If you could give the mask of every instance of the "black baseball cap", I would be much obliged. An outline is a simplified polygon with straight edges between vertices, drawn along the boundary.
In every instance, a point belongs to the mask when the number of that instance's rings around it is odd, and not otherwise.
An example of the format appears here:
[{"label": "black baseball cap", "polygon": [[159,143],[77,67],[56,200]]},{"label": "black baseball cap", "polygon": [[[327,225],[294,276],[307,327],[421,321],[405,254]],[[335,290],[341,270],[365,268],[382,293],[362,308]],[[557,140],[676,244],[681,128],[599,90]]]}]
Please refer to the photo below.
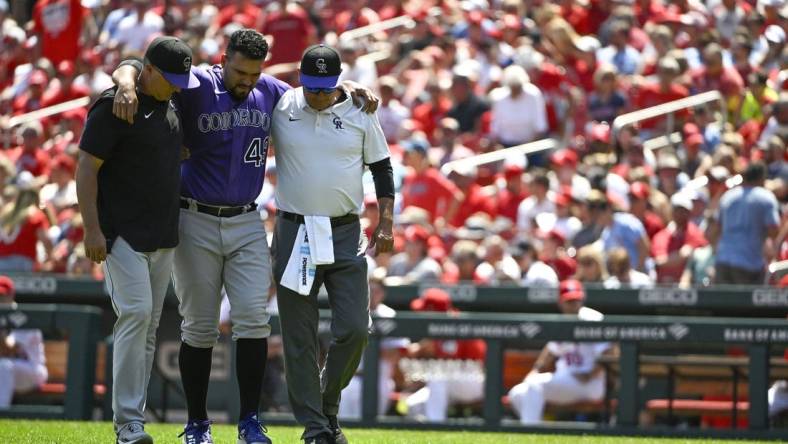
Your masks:
[{"label": "black baseball cap", "polygon": [[308,88],[335,88],[341,71],[341,61],[339,53],[333,48],[322,44],[310,46],[305,52],[302,58],[300,68],[300,80],[302,85]]},{"label": "black baseball cap", "polygon": [[174,37],[162,36],[153,40],[149,45],[145,54],[145,59],[154,66],[160,70],[165,79],[173,85],[182,89],[189,89],[198,87],[200,82],[192,71],[192,52],[188,45],[179,39]]}]

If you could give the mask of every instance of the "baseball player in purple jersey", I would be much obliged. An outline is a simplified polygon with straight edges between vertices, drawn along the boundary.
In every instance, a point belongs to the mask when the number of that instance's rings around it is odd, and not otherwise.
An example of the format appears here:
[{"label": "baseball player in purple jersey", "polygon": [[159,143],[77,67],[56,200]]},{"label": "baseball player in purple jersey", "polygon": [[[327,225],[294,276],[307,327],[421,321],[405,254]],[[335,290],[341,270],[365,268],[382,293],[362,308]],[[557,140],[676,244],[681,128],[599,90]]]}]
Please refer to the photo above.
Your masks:
[{"label": "baseball player in purple jersey", "polygon": [[[271,260],[265,232],[254,203],[262,188],[269,141],[272,110],[289,85],[260,72],[269,47],[262,35],[250,28],[233,32],[221,65],[195,71],[201,87],[176,95],[176,105],[181,112],[184,131],[184,144],[190,156],[182,163],[180,241],[175,253],[173,279],[182,317],[182,340],[179,363],[189,417],[183,435],[185,444],[212,444],[206,405],[212,349],[219,335],[218,325],[222,286],[226,288],[231,307],[232,335],[237,344],[236,364],[241,404],[238,428],[238,444],[271,443],[258,416],[258,408],[267,355],[267,341],[270,331],[267,296],[271,281]],[[139,62],[125,61],[112,75],[119,87],[114,110],[117,116],[131,121],[136,106],[135,85]],[[378,101],[365,89],[364,94],[374,110]]]}]

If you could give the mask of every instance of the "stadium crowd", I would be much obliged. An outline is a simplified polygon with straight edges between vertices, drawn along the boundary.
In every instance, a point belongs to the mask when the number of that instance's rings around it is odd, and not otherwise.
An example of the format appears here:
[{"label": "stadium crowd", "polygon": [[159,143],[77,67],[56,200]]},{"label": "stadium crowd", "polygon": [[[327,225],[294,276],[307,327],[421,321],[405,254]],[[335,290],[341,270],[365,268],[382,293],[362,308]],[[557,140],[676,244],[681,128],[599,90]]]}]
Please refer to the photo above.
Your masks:
[{"label": "stadium crowd", "polygon": [[[195,64],[218,64],[230,32],[250,26],[270,37],[271,51],[266,70],[293,84],[303,48],[324,40],[340,48],[344,64],[343,77],[373,88],[381,98],[378,116],[391,149],[398,189],[395,253],[373,258],[389,280],[395,281],[556,286],[572,276],[585,284],[648,286],[660,284],[764,283],[766,265],[788,258],[780,207],[786,202],[788,119],[788,97],[781,91],[788,80],[788,4],[781,0],[698,0],[426,1],[286,1],[0,0],[0,184],[0,271],[44,271],[101,277],[102,271],[85,257],[74,182],[75,156],[87,110],[84,106],[10,127],[10,118],[87,95],[94,96],[112,85],[111,72],[124,57],[138,55],[157,34],[179,35],[194,48]],[[612,121],[622,114],[712,90],[720,91],[725,103],[705,103],[677,112],[674,119],[654,118],[612,131]],[[557,139],[561,148],[486,164],[446,163],[548,137]],[[263,220],[272,229],[276,164],[268,159],[266,185],[258,200]],[[347,39],[350,30],[400,16],[411,16],[412,24]],[[372,193],[362,214],[369,232],[376,224],[376,202]],[[660,146],[649,141],[672,125],[681,140]]]}]

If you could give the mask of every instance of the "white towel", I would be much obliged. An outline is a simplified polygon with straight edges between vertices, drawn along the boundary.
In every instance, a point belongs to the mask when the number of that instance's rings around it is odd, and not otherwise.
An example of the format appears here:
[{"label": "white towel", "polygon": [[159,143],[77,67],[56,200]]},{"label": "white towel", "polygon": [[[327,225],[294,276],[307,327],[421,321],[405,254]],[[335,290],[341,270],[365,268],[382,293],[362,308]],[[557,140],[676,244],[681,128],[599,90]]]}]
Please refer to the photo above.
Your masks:
[{"label": "white towel", "polygon": [[287,265],[283,274],[281,284],[286,287],[302,295],[309,295],[314,282],[317,265],[334,263],[333,245],[330,218],[318,216],[305,216],[305,224],[300,225],[296,237]]},{"label": "white towel", "polygon": [[286,268],[283,274],[281,284],[285,287],[290,289],[302,295],[309,295],[311,288],[313,284],[316,270],[316,265],[312,262],[307,231],[304,225],[300,225],[296,237]]},{"label": "white towel", "polygon": [[317,265],[330,264],[334,263],[333,240],[332,230],[330,218],[325,216],[305,216],[304,219],[309,241],[311,256],[313,263]]}]

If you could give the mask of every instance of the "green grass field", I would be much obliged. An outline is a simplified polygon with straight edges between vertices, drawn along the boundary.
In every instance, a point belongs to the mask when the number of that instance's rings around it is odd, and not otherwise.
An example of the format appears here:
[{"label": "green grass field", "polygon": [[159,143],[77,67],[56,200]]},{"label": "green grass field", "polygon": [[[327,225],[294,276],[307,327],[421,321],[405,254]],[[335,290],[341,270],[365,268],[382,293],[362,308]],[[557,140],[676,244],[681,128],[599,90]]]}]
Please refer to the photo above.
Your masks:
[{"label": "green grass field", "polygon": [[[561,435],[553,435],[458,432],[438,432],[395,430],[347,429],[346,434],[351,444],[509,444],[522,443],[567,444],[596,444],[653,443],[668,444],[691,443],[739,443],[756,441],[737,441],[672,439]],[[98,422],[66,422],[19,420],[0,420],[0,444],[114,444],[114,437],[111,424]],[[158,444],[176,444],[180,442],[177,436],[183,427],[176,424],[150,424],[146,428]],[[276,444],[298,444],[302,429],[294,427],[270,427],[270,435]],[[214,425],[213,434],[216,444],[236,444],[235,427],[226,425]]]}]

